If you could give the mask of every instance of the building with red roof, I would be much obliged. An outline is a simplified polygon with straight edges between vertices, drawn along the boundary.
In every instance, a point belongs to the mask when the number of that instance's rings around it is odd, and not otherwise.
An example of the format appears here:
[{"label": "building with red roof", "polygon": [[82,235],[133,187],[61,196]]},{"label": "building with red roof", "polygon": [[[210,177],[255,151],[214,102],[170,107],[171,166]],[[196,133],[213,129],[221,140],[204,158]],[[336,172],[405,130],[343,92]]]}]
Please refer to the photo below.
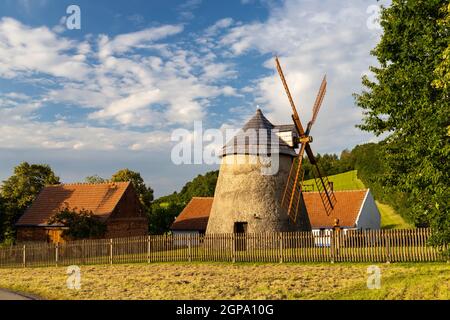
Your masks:
[{"label": "building with red roof", "polygon": [[107,230],[105,237],[111,238],[144,235],[148,234],[148,222],[137,195],[133,186],[130,182],[110,182],[106,183],[91,184],[87,183],[65,184],[46,186],[39,194],[32,204],[19,219],[16,224],[17,230],[17,240],[22,242],[27,241],[41,241],[58,242],[63,241],[61,234],[66,226],[49,224],[49,219],[55,214],[65,208],[76,211],[83,210],[91,212],[102,221],[106,222]]}]

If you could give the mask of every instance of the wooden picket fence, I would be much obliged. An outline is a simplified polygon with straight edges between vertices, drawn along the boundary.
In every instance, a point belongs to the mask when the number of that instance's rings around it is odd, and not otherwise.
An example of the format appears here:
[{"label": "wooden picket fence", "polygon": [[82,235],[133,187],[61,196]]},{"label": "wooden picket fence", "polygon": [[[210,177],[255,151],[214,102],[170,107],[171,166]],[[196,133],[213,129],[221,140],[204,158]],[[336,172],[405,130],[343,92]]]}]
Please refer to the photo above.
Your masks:
[{"label": "wooden picket fence", "polygon": [[192,234],[160,235],[110,239],[85,240],[56,244],[26,244],[0,248],[0,267],[28,267],[70,265],[167,262],[186,261],[261,262],[404,262],[445,261],[444,248],[439,249],[429,246],[427,242],[431,234],[430,229],[412,229],[410,230],[367,230],[327,231],[318,233],[308,232],[245,234],[216,234],[203,236]]}]

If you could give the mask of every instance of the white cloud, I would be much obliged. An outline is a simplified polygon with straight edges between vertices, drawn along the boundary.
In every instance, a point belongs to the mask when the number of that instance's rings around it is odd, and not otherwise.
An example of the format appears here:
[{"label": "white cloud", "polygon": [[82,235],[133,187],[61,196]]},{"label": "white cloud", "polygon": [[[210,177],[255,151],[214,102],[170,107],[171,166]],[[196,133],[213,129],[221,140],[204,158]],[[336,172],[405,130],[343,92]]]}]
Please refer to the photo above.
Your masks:
[{"label": "white cloud", "polygon": [[218,31],[228,28],[234,23],[234,20],[231,18],[224,18],[219,20],[211,26],[206,29],[205,32],[206,36],[213,36],[218,33]]},{"label": "white cloud", "polygon": [[136,32],[118,35],[114,39],[110,40],[107,36],[103,35],[100,39],[99,45],[100,47],[99,54],[101,58],[105,58],[114,54],[120,53],[124,53],[130,50],[138,48],[143,48],[156,41],[179,33],[183,31],[183,26],[179,25],[165,25],[159,27],[149,28]]},{"label": "white cloud", "polygon": [[192,19],[194,18],[194,14],[193,12],[201,5],[202,1],[203,0],[188,0],[183,3],[177,7],[177,10],[180,14],[181,18],[186,19]]},{"label": "white cloud", "polygon": [[[221,95],[236,95],[236,89],[228,85],[219,85],[215,83],[226,77],[235,77],[230,64],[216,62],[217,57],[210,52],[202,53],[185,49],[177,45],[159,42],[167,37],[182,32],[183,27],[178,25],[167,25],[116,36],[111,39],[104,35],[97,37],[89,36],[83,41],[72,41],[45,27],[31,28],[11,18],[3,18],[0,22],[0,77],[7,77],[19,81],[33,82],[44,88],[42,95],[33,98],[25,96],[27,103],[19,103],[19,93],[0,94],[0,112],[4,117],[0,143],[3,147],[20,148],[66,148],[78,150],[98,148],[129,148],[136,151],[163,140],[147,138],[161,135],[156,130],[173,125],[191,126],[194,120],[202,120],[207,114],[205,110],[212,99]],[[84,123],[71,121],[71,116],[58,114],[55,124],[39,119],[39,108],[49,103],[61,106],[80,107],[89,110]],[[137,48],[147,50],[152,55],[132,53]],[[144,126],[146,131],[130,129]],[[115,130],[115,125],[123,127]]]},{"label": "white cloud", "polygon": [[62,77],[75,80],[81,80],[85,78],[89,71],[88,65],[84,62],[85,58],[84,54],[71,55],[71,51],[76,50],[76,43],[68,40],[64,38],[60,38],[53,32],[46,27],[31,28],[22,24],[16,20],[11,18],[2,18],[0,21],[0,76],[8,78],[14,78],[19,72],[38,73],[45,73],[57,77]]},{"label": "white cloud", "polygon": [[[375,63],[374,58],[369,55],[370,50],[377,44],[379,34],[367,28],[366,22],[369,17],[365,11],[371,2],[339,1],[328,0],[319,2],[315,1],[287,1],[280,7],[271,9],[270,15],[266,21],[237,25],[231,28],[220,40],[220,45],[232,55],[237,56],[258,52],[272,56],[279,55],[290,88],[304,125],[309,121],[313,104],[323,75],[328,74],[328,83],[327,94],[312,133],[315,137],[314,148],[321,152],[335,152],[370,139],[371,135],[360,131],[354,127],[361,121],[361,110],[354,106],[352,93],[361,90],[361,74],[366,71],[368,66]],[[255,80],[252,86],[245,88],[246,92],[253,91],[256,95],[256,102],[260,104],[268,117],[276,123],[290,122],[291,108],[275,67],[274,59],[265,60],[264,67],[273,70],[271,74]]]},{"label": "white cloud", "polygon": [[[370,135],[359,132],[353,125],[360,122],[361,112],[354,106],[351,93],[359,91],[361,76],[374,61],[368,53],[378,40],[377,31],[367,29],[367,8],[372,2],[350,1],[287,1],[278,7],[264,3],[269,10],[268,19],[246,23],[227,18],[219,20],[208,28],[195,34],[182,35],[182,41],[171,41],[185,29],[179,24],[163,25],[113,37],[91,35],[82,40],[70,40],[61,28],[31,27],[10,18],[0,19],[0,77],[32,85],[44,89],[33,97],[19,92],[0,92],[0,144],[4,150],[13,149],[12,154],[28,150],[36,158],[51,162],[57,157],[71,180],[78,180],[92,170],[106,170],[105,162],[123,159],[114,165],[128,165],[139,159],[146,176],[165,185],[167,192],[174,190],[173,179],[179,186],[192,177],[186,174],[195,169],[174,168],[168,160],[171,127],[178,126],[190,127],[194,120],[204,120],[215,115],[208,109],[214,106],[214,113],[223,107],[212,105],[218,96],[249,97],[241,103],[233,101],[234,107],[225,110],[223,128],[239,126],[258,104],[274,123],[290,122],[290,107],[271,58],[264,62],[265,74],[243,83],[235,68],[244,54],[268,57],[279,55],[304,124],[309,120],[313,102],[323,74],[327,72],[329,82],[324,104],[312,133],[315,139],[313,149],[320,152],[335,152],[370,139]],[[192,18],[199,1],[190,1],[176,10],[185,18]],[[55,105],[64,108],[57,111],[54,119],[41,119],[41,109]],[[66,108],[84,108],[76,118]],[[86,155],[83,164],[70,156],[76,152],[77,157]],[[84,166],[77,174],[68,172],[79,165]],[[152,162],[155,157],[161,158],[157,166]],[[199,166],[196,173],[205,170]],[[7,152],[2,151],[2,160]],[[97,167],[92,167],[97,160]]]},{"label": "white cloud", "polygon": [[[160,90],[156,89],[152,90],[148,90],[131,94],[124,98],[117,100],[113,101],[110,105],[103,109],[99,111],[90,114],[90,119],[98,119],[118,116],[119,121],[124,124],[132,124],[137,120],[133,116],[133,112],[137,110],[142,109],[151,104],[159,100]],[[124,109],[126,111],[124,114]]]}]

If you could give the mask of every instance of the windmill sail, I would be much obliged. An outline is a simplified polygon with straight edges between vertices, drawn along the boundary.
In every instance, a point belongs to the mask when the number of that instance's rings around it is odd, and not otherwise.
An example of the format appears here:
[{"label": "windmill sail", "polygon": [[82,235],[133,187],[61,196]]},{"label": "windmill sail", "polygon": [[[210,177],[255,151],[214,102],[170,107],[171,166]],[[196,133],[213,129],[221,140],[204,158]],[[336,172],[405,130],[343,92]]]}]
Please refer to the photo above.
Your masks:
[{"label": "windmill sail", "polygon": [[282,202],[282,206],[287,210],[289,218],[292,222],[296,223],[299,213],[301,209],[301,199],[302,185],[304,173],[301,169],[301,165],[298,157],[293,159],[291,167],[290,172],[283,196]]},{"label": "windmill sail", "polygon": [[[304,152],[306,152],[308,159],[315,169],[313,170],[315,181],[326,212],[329,216],[335,205],[336,199],[330,184],[326,176],[324,176],[312,151],[310,145],[312,138],[309,134],[316,119],[325,95],[327,83],[326,76],[323,79],[313,107],[312,118],[308,123],[306,133],[302,125],[294,102],[281,67],[278,57],[275,57],[276,66],[293,112],[292,118],[299,135],[299,141],[301,145],[300,151],[298,155],[293,161],[288,179],[282,199],[282,206],[285,207],[291,220],[295,223],[297,219],[302,201],[301,200],[303,173],[301,169]],[[300,179],[300,173],[302,173],[302,177]]]},{"label": "windmill sail", "polygon": [[337,201],[330,183],[327,176],[323,175],[321,171],[320,167],[317,162],[314,166],[315,169],[313,171],[314,179],[316,184],[323,204],[326,212],[329,217]]}]

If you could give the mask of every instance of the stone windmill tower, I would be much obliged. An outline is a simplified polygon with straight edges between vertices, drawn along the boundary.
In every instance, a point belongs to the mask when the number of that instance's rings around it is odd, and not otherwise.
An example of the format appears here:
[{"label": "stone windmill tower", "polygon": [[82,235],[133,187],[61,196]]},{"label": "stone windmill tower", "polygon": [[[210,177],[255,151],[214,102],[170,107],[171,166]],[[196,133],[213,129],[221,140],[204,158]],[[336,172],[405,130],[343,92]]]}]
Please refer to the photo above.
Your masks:
[{"label": "stone windmill tower", "polygon": [[[294,125],[275,126],[264,116],[261,110],[257,109],[256,113],[244,126],[231,141],[223,147],[221,164],[212,207],[206,233],[253,233],[310,230],[310,226],[306,212],[299,212],[296,223],[289,219],[286,209],[281,206],[281,201],[290,172],[293,160],[297,155],[295,151],[295,144],[297,133]],[[271,162],[269,172],[267,166],[266,155],[270,155]]]},{"label": "stone windmill tower", "polygon": [[[305,130],[301,122],[278,58],[276,57],[276,66],[292,109],[293,125],[274,126],[262,113],[259,108],[256,113],[233,139],[223,147],[222,161],[206,233],[252,233],[309,230],[311,229],[303,198],[303,177],[302,164],[305,154],[313,169],[314,178],[327,215],[331,214],[337,201],[332,186],[320,168],[319,164],[314,155],[310,145],[314,141],[310,134],[312,126],[315,122],[324,98],[327,84],[325,76],[322,81],[312,111],[312,118],[308,123]],[[267,163],[270,163],[271,170],[267,170]],[[298,148],[299,152],[294,151]]]}]

